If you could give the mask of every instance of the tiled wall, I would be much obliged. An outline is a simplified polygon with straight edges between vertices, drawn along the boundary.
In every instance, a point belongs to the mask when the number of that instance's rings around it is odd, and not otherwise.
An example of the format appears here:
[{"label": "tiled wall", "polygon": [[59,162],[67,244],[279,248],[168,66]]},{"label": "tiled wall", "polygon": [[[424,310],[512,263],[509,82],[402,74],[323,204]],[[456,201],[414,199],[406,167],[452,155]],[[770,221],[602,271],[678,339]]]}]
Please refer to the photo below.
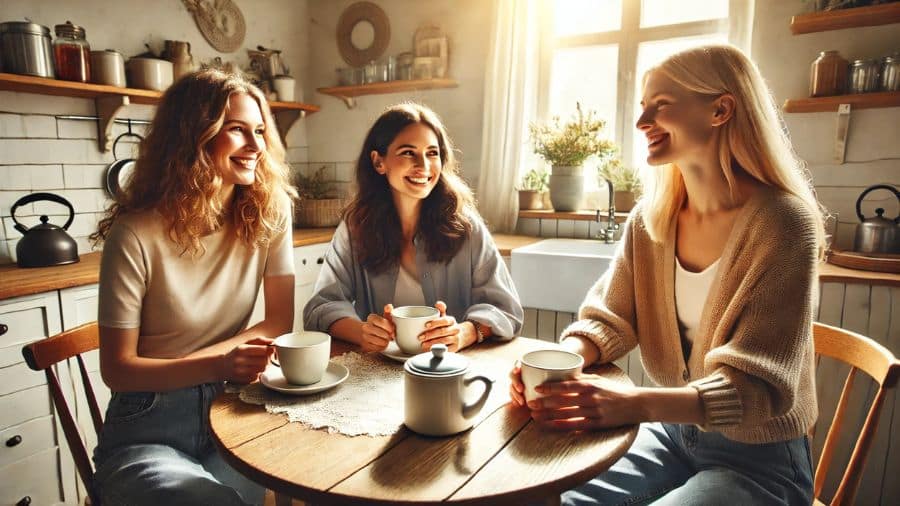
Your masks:
[{"label": "tiled wall", "polygon": [[[80,255],[92,250],[88,238],[111,201],[105,189],[106,168],[114,160],[112,152],[102,153],[98,147],[97,122],[62,119],[57,116],[73,115],[94,116],[94,100],[21,93],[0,92],[0,237],[0,264],[16,262],[16,244],[22,235],[12,227],[11,208],[18,199],[31,193],[46,192],[57,194],[70,201],[75,209],[75,219],[67,232],[77,241]],[[64,225],[68,212],[65,207],[56,203],[43,201],[20,207],[15,214],[20,223],[28,227],[38,224],[40,215],[46,214],[52,224]],[[292,140],[303,135],[293,135],[296,125],[288,139],[287,159],[297,171],[308,171],[310,167],[318,168],[323,163],[310,163],[307,159],[308,147],[292,145]],[[324,163],[328,168],[329,180],[340,181],[337,185],[346,192],[352,172],[351,163]],[[156,108],[151,106],[131,105],[119,117],[150,120]],[[135,137],[124,137],[115,150],[120,158],[136,155]],[[128,130],[125,124],[116,124],[112,133],[116,136]],[[145,126],[132,126],[134,132],[143,134]]]}]

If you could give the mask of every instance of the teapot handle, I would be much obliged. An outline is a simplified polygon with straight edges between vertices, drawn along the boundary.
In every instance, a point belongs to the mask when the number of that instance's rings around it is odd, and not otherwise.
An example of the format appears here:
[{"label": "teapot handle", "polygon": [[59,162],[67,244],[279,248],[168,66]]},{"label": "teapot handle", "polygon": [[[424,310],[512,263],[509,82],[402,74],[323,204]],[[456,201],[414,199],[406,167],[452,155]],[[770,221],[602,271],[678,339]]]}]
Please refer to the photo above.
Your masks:
[{"label": "teapot handle", "polygon": [[48,193],[33,193],[17,200],[13,205],[11,209],[11,216],[15,224],[14,227],[24,235],[29,229],[18,222],[15,217],[15,213],[18,207],[31,203],[44,200],[51,201],[64,205],[69,209],[69,217],[65,224],[62,228],[66,231],[74,220],[74,209],[71,203],[67,200],[59,195]]},{"label": "teapot handle", "polygon": [[[864,221],[865,217],[861,211],[861,203],[865,196],[872,191],[879,189],[883,189],[892,191],[900,204],[900,192],[894,186],[886,184],[878,184],[869,187],[859,196],[856,202],[856,212],[860,221]],[[896,223],[900,223],[900,214],[892,220]]]},{"label": "teapot handle", "polygon": [[477,401],[471,404],[464,403],[462,411],[462,415],[466,420],[478,414],[488,398],[493,386],[494,380],[482,375],[480,375],[464,379],[463,384],[467,386],[476,381],[480,381],[484,383],[485,389]]}]

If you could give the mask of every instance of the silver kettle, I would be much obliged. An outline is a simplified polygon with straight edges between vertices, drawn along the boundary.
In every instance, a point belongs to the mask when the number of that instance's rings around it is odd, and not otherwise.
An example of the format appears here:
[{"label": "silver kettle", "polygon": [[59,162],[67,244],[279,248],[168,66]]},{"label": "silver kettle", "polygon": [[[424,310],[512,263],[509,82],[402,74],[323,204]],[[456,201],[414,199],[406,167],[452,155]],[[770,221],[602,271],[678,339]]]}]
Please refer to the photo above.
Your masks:
[{"label": "silver kettle", "polygon": [[900,254],[900,216],[890,219],[883,217],[885,210],[881,208],[876,208],[876,216],[867,218],[861,213],[861,204],[865,196],[872,191],[880,189],[891,191],[900,203],[900,192],[894,186],[886,184],[879,184],[867,188],[858,198],[856,204],[856,212],[861,222],[856,229],[854,250],[862,253],[885,254]]}]

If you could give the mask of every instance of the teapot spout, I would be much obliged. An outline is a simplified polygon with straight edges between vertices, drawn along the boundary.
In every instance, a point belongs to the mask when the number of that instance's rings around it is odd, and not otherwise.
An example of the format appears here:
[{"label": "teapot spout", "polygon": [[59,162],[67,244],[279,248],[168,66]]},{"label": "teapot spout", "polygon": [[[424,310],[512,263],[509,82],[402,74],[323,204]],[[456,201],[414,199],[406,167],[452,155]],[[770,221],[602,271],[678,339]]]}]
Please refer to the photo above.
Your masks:
[{"label": "teapot spout", "polygon": [[480,375],[464,379],[463,383],[467,386],[476,381],[484,382],[485,388],[481,395],[474,403],[468,404],[463,404],[462,414],[465,419],[469,419],[475,416],[480,412],[488,398],[493,386],[494,380],[485,376]]}]

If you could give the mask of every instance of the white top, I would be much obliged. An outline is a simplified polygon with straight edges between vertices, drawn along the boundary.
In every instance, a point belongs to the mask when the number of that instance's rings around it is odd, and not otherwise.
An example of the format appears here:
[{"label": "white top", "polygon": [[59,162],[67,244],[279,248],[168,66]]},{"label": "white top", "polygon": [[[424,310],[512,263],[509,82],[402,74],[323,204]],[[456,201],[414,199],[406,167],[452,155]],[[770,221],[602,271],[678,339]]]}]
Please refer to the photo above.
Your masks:
[{"label": "white top", "polygon": [[692,272],[685,269],[680,263],[676,254],[675,292],[677,316],[683,340],[693,344],[695,340],[695,335],[699,326],[704,307],[712,284],[718,270],[719,258],[704,270],[700,272]]},{"label": "white top", "polygon": [[426,306],[425,297],[419,280],[408,272],[401,266],[398,270],[398,274],[393,301],[392,303],[394,307],[409,306]]}]

